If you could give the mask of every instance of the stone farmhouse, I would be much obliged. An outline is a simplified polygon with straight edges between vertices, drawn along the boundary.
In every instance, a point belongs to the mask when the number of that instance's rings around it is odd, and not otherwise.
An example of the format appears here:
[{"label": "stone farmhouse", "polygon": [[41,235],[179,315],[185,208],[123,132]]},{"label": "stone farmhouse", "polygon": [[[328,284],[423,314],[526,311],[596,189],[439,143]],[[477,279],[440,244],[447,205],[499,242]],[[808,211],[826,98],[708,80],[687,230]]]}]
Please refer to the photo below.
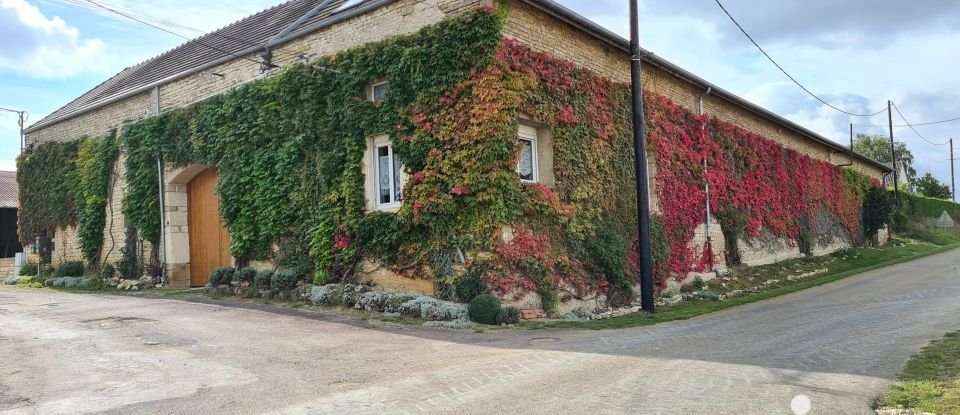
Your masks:
[{"label": "stone farmhouse", "polygon": [[[98,263],[119,261],[130,219],[125,217],[131,153],[128,126],[162,116],[185,117],[195,147],[208,136],[198,132],[220,98],[305,68],[318,78],[370,76],[356,92],[353,105],[374,111],[381,99],[386,107],[403,94],[409,103],[397,106],[409,121],[396,131],[368,128],[352,137],[359,149],[357,169],[339,186],[359,186],[363,200],[359,214],[342,213],[326,185],[319,209],[334,218],[308,227],[318,232],[309,253],[323,280],[349,277],[395,288],[438,294],[444,261],[452,262],[450,275],[458,275],[479,260],[498,256],[484,280],[502,293],[535,300],[545,285],[605,290],[616,282],[583,281],[570,275],[600,275],[604,266],[573,252],[603,252],[589,244],[610,239],[600,235],[605,226],[623,230],[609,242],[624,252],[612,261],[630,266],[630,219],[608,225],[619,209],[628,208],[632,187],[590,195],[590,181],[602,176],[605,160],[632,160],[622,117],[630,73],[627,40],[550,0],[293,0],[251,16],[126,69],[26,129],[27,146],[37,152],[46,144],[117,133],[122,143],[106,194],[106,218]],[[692,251],[682,257],[674,252],[668,272],[681,279],[688,273],[724,269],[736,249],[741,263],[759,264],[803,255],[801,219],[791,220],[778,232],[775,220],[787,213],[757,213],[787,196],[767,193],[748,206],[738,195],[736,209],[758,217],[742,234],[725,233],[727,206],[706,206],[704,202],[739,190],[729,181],[746,180],[750,171],[702,170],[705,159],[689,156],[682,176],[657,161],[686,158],[676,149],[688,135],[736,136],[766,144],[764,155],[716,155],[732,166],[753,156],[771,170],[779,165],[822,166],[822,176],[841,183],[848,171],[874,183],[883,180],[889,168],[752,103],[650,53],[643,54],[644,87],[648,102],[670,110],[648,109],[648,122],[662,140],[650,147],[652,210],[663,216],[669,248]],[[170,287],[202,286],[213,268],[238,262],[260,268],[282,267],[280,255],[288,236],[268,237],[268,252],[251,253],[235,235],[263,235],[268,218],[222,206],[235,196],[224,192],[238,183],[222,175],[248,167],[242,156],[224,153],[217,157],[163,158],[156,203],[163,208],[157,241],[141,240],[138,250],[146,262],[154,246]],[[496,45],[480,65],[451,80],[446,92],[417,92],[387,68],[380,75],[349,71],[362,60],[350,52],[370,46],[409,57],[411,48],[442,47],[445,21],[487,22],[482,14],[496,14]],[[513,105],[503,118],[514,126],[508,144],[516,151],[493,164],[508,167],[516,184],[496,181],[498,199],[533,190],[546,201],[518,212],[484,216],[502,206],[484,197],[483,177],[498,178],[502,169],[491,168],[475,175],[455,172],[472,168],[470,157],[485,158],[460,145],[467,134],[477,134],[477,141],[494,147],[500,138],[485,136],[464,126],[504,120],[477,120],[486,80],[497,83],[490,114]],[[404,234],[421,235],[432,243],[396,242],[402,258],[376,251],[361,236],[381,228],[362,224],[393,214],[404,219]],[[844,231],[824,234],[816,228],[807,254],[822,254],[857,242],[857,217]],[[54,231],[54,262],[83,259],[77,228],[68,224]],[[533,258],[543,264],[551,281],[506,275],[524,271],[516,257]],[[805,200],[832,206],[843,192],[815,189],[802,186]],[[584,137],[597,154],[571,148],[572,137]],[[543,98],[534,93],[506,94],[533,84],[553,98]],[[435,70],[425,57],[423,61],[411,77]],[[315,152],[315,159],[340,150],[351,155],[350,146]],[[521,224],[548,210],[551,220],[531,219],[529,231]],[[456,108],[474,116],[454,123]],[[285,205],[295,192],[274,200],[270,206]],[[294,229],[310,216],[294,216],[289,227]],[[418,257],[411,246],[437,248]],[[497,232],[493,237],[475,235],[489,226]],[[323,106],[333,119],[349,117]],[[678,193],[698,195],[691,200],[675,200]],[[632,181],[630,170],[624,170],[623,187]],[[549,241],[547,235],[581,235]],[[366,256],[345,261],[363,247]],[[581,91],[565,100],[562,90]],[[675,210],[687,210],[686,217],[670,216]],[[473,60],[470,50],[456,50],[461,55]],[[677,182],[690,188],[664,189]],[[442,219],[452,215],[458,219],[448,224]],[[445,187],[433,194],[427,186]]]}]

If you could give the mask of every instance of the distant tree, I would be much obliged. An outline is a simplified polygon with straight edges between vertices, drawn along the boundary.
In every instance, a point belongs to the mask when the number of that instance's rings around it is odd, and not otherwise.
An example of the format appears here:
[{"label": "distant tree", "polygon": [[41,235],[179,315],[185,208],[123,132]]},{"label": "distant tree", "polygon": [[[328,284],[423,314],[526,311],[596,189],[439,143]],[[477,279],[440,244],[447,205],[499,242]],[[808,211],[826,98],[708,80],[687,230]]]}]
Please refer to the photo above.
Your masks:
[{"label": "distant tree", "polygon": [[917,193],[923,196],[941,199],[951,199],[952,194],[950,188],[932,176],[932,174],[928,172],[922,177],[916,181],[915,185]]},{"label": "distant tree", "polygon": [[884,189],[872,187],[865,196],[862,208],[863,227],[864,231],[865,241],[876,246],[876,239],[878,232],[884,226],[890,223],[892,215],[895,209],[895,205],[893,197],[891,193]]},{"label": "distant tree", "polygon": [[[853,150],[877,161],[885,163],[891,163],[891,158],[890,139],[886,136],[880,135],[858,134],[855,139],[853,145]],[[915,184],[917,173],[913,167],[914,157],[904,143],[896,143],[894,149],[897,159],[898,166],[902,165],[907,176],[905,183]]]}]

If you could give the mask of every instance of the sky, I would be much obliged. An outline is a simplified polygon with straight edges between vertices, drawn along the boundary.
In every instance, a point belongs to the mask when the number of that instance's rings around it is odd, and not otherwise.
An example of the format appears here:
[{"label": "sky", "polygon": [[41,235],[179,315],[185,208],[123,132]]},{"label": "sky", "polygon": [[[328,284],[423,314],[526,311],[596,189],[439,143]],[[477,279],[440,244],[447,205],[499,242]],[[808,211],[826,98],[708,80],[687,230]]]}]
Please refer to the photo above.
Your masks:
[{"label": "sky", "polygon": [[[912,124],[960,117],[960,77],[955,76],[960,60],[956,47],[960,42],[960,2],[953,0],[810,0],[800,1],[724,0],[727,9],[768,53],[800,82],[833,105],[854,113],[873,113],[885,108],[887,100],[893,100]],[[28,111],[30,125],[121,70],[183,43],[183,39],[123,18],[76,5],[77,0],[0,0],[0,107]],[[849,124],[878,125],[887,123],[886,112],[872,118],[854,118],[826,107],[802,91],[773,66],[738,30],[713,0],[640,0],[641,46],[715,84],[840,143],[849,143]],[[280,2],[274,0],[102,0],[103,4],[205,31],[212,30]],[[928,171],[945,183],[950,183],[949,146],[930,144],[908,128],[895,128],[895,140],[906,142],[916,158],[915,167],[921,174]],[[561,4],[623,36],[628,36],[627,0],[559,0]],[[13,170],[20,143],[15,114],[0,113],[0,170]],[[960,148],[960,122],[916,127],[920,134],[930,142],[941,143],[954,135]],[[855,132],[887,135],[886,127],[858,126]],[[200,33],[177,27],[170,29],[192,38]],[[894,112],[894,124],[904,124]]]}]

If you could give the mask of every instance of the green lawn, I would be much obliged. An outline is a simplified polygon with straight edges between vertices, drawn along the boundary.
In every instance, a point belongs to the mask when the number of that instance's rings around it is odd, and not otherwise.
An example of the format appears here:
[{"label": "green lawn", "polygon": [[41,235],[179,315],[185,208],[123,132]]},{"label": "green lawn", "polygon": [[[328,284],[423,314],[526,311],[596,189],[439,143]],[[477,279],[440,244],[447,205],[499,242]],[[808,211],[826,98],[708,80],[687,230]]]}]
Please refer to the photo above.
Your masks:
[{"label": "green lawn", "polygon": [[[861,248],[844,250],[827,256],[797,259],[764,266],[748,268],[736,274],[736,280],[726,282],[727,287],[721,287],[719,282],[711,281],[707,287],[720,294],[733,289],[741,289],[746,286],[763,286],[765,291],[727,299],[723,301],[705,301],[683,302],[671,307],[659,307],[655,315],[643,312],[606,320],[526,322],[521,326],[532,329],[553,328],[614,329],[651,325],[669,321],[689,319],[701,315],[798,291],[836,281],[849,276],[943,252],[960,247],[957,243],[944,246],[921,243],[904,244],[892,243],[881,249]],[[787,281],[782,277],[816,269],[828,269],[826,273],[813,277],[796,281]],[[772,279],[781,279],[776,283],[764,286],[763,282]]]},{"label": "green lawn", "polygon": [[954,332],[946,335],[943,339],[934,341],[910,359],[900,377],[902,382],[891,386],[886,396],[887,405],[893,407],[911,408],[938,414],[960,414],[960,332]]}]

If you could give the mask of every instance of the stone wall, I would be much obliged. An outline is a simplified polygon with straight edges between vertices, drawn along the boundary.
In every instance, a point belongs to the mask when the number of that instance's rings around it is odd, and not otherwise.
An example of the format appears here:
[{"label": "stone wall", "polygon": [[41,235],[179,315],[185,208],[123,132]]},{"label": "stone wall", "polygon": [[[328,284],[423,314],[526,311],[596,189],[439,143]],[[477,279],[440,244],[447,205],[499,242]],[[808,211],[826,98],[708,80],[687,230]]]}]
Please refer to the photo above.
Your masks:
[{"label": "stone wall", "polygon": [[[162,85],[157,90],[144,92],[120,101],[29,133],[26,138],[28,144],[75,139],[85,136],[99,136],[130,121],[138,120],[165,110],[182,107],[275,73],[261,73],[259,65],[244,59],[237,59]],[[297,60],[293,55],[312,59],[385,38],[414,32],[425,26],[490,2],[486,0],[399,0],[389,5],[280,45],[274,52],[274,63],[287,66]],[[530,47],[573,62],[619,82],[629,82],[629,61],[623,51],[520,2],[512,1],[504,34]],[[786,146],[818,158],[842,164],[848,162],[847,156],[833,154],[829,148],[787,128],[714,95],[705,97],[706,112],[778,141]],[[189,276],[189,230],[186,225],[185,182],[166,185],[165,193],[167,201],[165,231],[168,273],[177,276],[178,283]],[[123,179],[124,165],[122,156],[115,167],[102,257],[111,262],[118,260],[124,240],[124,219],[121,213],[122,200],[126,185]],[[665,96],[696,112],[701,91],[692,83],[651,65],[646,65],[644,75],[645,89]],[[81,259],[75,228],[67,228],[56,233],[55,262]],[[711,232],[714,250],[721,263],[723,255],[723,239],[719,226],[713,226]],[[852,167],[879,179],[881,171],[856,161]],[[706,240],[705,228],[701,226],[693,243],[702,247]],[[747,252],[744,260],[762,262],[764,254]],[[410,286],[419,292],[428,290],[421,282]],[[652,178],[657,171],[652,161],[648,166]],[[652,209],[659,210],[656,198],[652,193]],[[786,240],[782,252],[773,255],[786,254],[790,249]],[[172,167],[167,166],[166,173],[172,173]],[[143,251],[149,256],[149,245]]]}]

